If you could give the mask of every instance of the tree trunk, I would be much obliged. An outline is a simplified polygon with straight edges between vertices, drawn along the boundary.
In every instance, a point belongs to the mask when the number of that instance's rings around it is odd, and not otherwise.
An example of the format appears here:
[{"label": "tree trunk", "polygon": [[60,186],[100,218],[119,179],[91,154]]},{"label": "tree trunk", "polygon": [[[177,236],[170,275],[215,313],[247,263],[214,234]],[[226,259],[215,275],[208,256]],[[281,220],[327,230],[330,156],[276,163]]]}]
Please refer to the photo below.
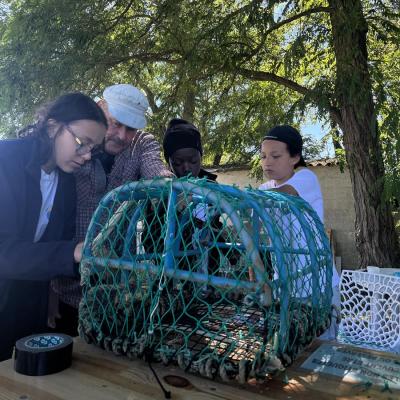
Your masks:
[{"label": "tree trunk", "polygon": [[336,81],[336,97],[341,116],[338,122],[343,132],[343,140],[346,152],[346,158],[350,173],[355,201],[356,227],[356,245],[360,255],[361,267],[368,265],[387,266],[400,265],[400,248],[389,203],[383,198],[384,188],[384,167],[377,126],[377,120],[374,108],[370,75],[368,69],[368,57],[366,40],[367,30],[367,24],[364,17],[360,0],[329,0],[337,74]]},{"label": "tree trunk", "polygon": [[187,90],[184,101],[184,105],[182,118],[190,122],[193,122],[194,118],[195,106],[195,97],[196,91],[194,87],[191,87],[187,89]]},{"label": "tree trunk", "polygon": [[215,166],[219,166],[221,161],[222,157],[223,154],[221,152],[217,152],[214,156],[212,165]]},{"label": "tree trunk", "polygon": [[341,133],[339,129],[338,128],[338,123],[334,120],[331,117],[330,123],[331,121],[331,130],[332,134],[331,137],[333,146],[335,151],[338,150],[342,150],[344,149],[342,144],[343,138]]}]

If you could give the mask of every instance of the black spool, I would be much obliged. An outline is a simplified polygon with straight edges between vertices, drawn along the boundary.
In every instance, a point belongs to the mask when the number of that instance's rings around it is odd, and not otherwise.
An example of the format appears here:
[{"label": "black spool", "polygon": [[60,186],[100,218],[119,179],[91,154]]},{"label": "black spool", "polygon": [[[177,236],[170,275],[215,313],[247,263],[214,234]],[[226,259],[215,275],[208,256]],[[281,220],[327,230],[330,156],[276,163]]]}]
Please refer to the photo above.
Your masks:
[{"label": "black spool", "polygon": [[38,376],[52,374],[63,370],[71,366],[72,358],[73,341],[71,337],[65,334],[49,333],[31,335],[20,339],[16,342],[15,349],[15,355],[14,368],[16,372],[26,375],[33,376]]}]

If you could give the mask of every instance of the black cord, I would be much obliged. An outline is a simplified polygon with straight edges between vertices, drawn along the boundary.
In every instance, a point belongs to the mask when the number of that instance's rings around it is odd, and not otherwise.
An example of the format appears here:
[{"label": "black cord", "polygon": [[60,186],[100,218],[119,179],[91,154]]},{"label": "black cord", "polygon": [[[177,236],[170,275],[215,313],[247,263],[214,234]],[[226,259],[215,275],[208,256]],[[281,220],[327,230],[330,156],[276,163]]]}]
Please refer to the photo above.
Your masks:
[{"label": "black cord", "polygon": [[171,399],[171,392],[166,390],[162,384],[151,364],[152,359],[152,355],[150,347],[145,350],[145,358],[148,363],[149,367],[153,374],[155,378],[163,392],[166,399]]}]

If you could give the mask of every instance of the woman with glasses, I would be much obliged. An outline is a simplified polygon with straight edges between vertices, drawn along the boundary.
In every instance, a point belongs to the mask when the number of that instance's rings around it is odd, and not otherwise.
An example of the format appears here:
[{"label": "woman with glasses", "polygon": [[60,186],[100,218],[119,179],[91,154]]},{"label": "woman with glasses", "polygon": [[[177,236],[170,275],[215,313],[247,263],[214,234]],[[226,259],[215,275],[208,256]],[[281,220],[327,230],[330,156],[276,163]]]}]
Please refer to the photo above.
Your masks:
[{"label": "woman with glasses", "polygon": [[20,132],[19,139],[0,141],[0,343],[0,361],[11,357],[13,346],[16,340],[27,335],[46,331],[49,302],[49,281],[55,276],[78,276],[78,264],[81,260],[82,244],[73,240],[75,229],[75,183],[73,175],[84,163],[91,159],[92,154],[102,143],[106,132],[107,122],[102,111],[92,99],[80,93],[72,93],[61,96],[40,111],[36,123],[25,128]]}]

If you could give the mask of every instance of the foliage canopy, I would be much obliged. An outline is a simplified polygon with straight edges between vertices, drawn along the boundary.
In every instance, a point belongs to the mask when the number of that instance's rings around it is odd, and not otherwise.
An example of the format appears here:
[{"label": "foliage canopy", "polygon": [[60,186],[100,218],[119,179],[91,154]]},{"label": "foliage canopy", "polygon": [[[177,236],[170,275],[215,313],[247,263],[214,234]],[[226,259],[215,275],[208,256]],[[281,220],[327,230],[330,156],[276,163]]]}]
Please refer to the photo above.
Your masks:
[{"label": "foliage canopy", "polygon": [[[145,90],[152,106],[150,128],[160,135],[169,117],[180,116],[193,120],[202,130],[210,163],[228,162],[247,162],[253,157],[267,128],[277,123],[299,123],[311,110],[316,110],[319,119],[331,126],[336,139],[336,148],[344,147],[353,182],[354,195],[365,200],[366,210],[356,209],[357,222],[360,226],[373,219],[366,215],[382,203],[381,194],[398,198],[400,154],[398,105],[400,101],[399,68],[397,61],[400,54],[399,2],[388,0],[213,0],[112,0],[13,0],[0,2],[0,86],[1,134],[8,134],[31,119],[33,111],[38,105],[64,91],[81,90],[94,96],[100,94],[106,85],[118,82],[132,82]],[[389,215],[384,205],[381,215]],[[365,183],[373,185],[372,193]],[[371,241],[364,237],[359,243]],[[363,170],[369,175],[362,178]],[[381,219],[377,224],[386,225]]]}]

